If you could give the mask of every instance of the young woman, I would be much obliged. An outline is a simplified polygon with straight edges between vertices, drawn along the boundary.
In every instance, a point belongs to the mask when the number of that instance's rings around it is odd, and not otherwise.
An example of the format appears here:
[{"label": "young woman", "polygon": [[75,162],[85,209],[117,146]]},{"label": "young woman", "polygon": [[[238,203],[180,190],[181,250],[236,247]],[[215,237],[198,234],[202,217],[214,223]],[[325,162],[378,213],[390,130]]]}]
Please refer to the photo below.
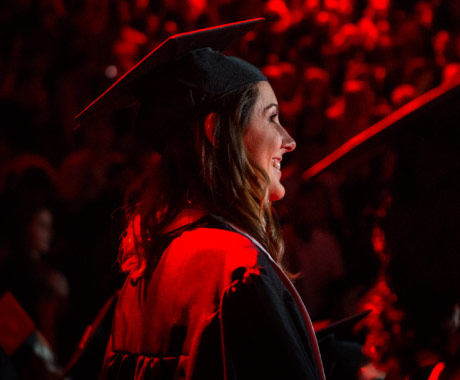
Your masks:
[{"label": "young woman", "polygon": [[325,379],[316,340],[307,312],[282,268],[283,241],[270,203],[283,197],[285,190],[280,181],[283,156],[295,148],[295,143],[280,123],[277,99],[265,77],[258,69],[246,62],[211,49],[215,37],[218,41],[242,27],[241,23],[188,34],[190,48],[165,65],[157,66],[149,76],[150,83],[140,96],[140,126],[154,130],[150,141],[162,155],[140,198],[127,208],[128,225],[120,250],[121,268],[129,275],[120,293],[114,317],[112,333],[101,375],[101,379]]}]

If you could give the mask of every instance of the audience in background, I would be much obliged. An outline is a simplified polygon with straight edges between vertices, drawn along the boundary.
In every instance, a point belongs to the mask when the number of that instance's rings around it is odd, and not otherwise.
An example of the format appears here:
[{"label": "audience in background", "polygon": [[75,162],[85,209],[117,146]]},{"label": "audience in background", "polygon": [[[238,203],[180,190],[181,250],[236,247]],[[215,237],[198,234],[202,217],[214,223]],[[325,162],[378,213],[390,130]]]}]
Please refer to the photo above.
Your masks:
[{"label": "audience in background", "polygon": [[[115,263],[120,227],[117,212],[130,183],[142,176],[142,169],[151,157],[148,151],[139,150],[129,127],[129,113],[105,124],[75,131],[73,117],[144,55],[169,35],[222,23],[263,16],[268,20],[257,33],[250,33],[233,51],[263,69],[279,97],[282,121],[297,141],[298,148],[285,165],[286,183],[297,191],[277,206],[285,224],[287,249],[292,257],[292,271],[303,273],[297,283],[307,305],[315,318],[339,318],[355,310],[359,299],[377,279],[378,261],[368,243],[373,230],[365,226],[374,200],[360,198],[354,191],[355,182],[367,185],[371,172],[357,173],[355,178],[325,177],[308,185],[299,184],[300,173],[356,133],[440,83],[448,81],[460,72],[460,12],[458,2],[425,0],[397,2],[374,0],[323,1],[315,0],[247,0],[130,1],[80,2],[61,0],[43,2],[6,0],[0,7],[0,31],[4,37],[0,42],[0,107],[2,118],[0,133],[0,194],[2,213],[0,251],[0,271],[10,273],[5,285],[16,287],[19,299],[64,360],[69,357],[86,325],[121,282]],[[332,309],[329,300],[348,300]],[[312,262],[321,271],[313,273],[309,269]]]}]

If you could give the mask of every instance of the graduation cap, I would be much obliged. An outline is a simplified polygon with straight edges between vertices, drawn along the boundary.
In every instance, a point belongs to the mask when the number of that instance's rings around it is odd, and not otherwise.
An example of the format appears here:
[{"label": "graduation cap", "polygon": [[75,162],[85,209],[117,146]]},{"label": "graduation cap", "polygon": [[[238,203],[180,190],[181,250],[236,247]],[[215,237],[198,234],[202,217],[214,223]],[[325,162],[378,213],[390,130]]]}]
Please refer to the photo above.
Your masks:
[{"label": "graduation cap", "polygon": [[334,379],[355,378],[356,373],[361,366],[368,361],[362,352],[362,346],[361,337],[356,336],[354,332],[355,326],[363,319],[370,314],[370,310],[364,311],[328,325],[328,326],[316,331],[316,336],[318,341],[327,378]]},{"label": "graduation cap", "polygon": [[[449,141],[449,134],[457,134],[459,119],[454,117],[458,116],[460,95],[460,77],[451,82],[437,87],[423,94],[368,128],[353,137],[305,171],[302,175],[302,180],[307,181],[328,170],[333,170],[338,168],[351,167],[357,163],[371,158],[388,149],[404,150],[415,145],[417,141],[423,140],[433,141],[430,137],[438,136],[435,140],[441,143]],[[437,161],[437,156],[431,156],[433,164]]]},{"label": "graduation cap", "polygon": [[429,211],[433,214],[447,213],[451,207],[447,204],[441,207],[441,203],[451,200],[451,206],[456,205],[460,197],[460,77],[450,82],[439,86],[425,93],[355,136],[303,173],[302,180],[307,181],[328,169],[340,169],[353,170],[383,153],[392,152],[395,156],[392,189],[392,204],[402,208],[417,210],[423,215]]},{"label": "graduation cap", "polygon": [[372,312],[370,310],[366,310],[342,319],[338,321],[328,323],[327,326],[317,329],[315,328],[316,335],[319,340],[323,339],[330,335],[333,335],[339,339],[346,340],[354,340],[354,330],[357,324],[360,322]]},{"label": "graduation cap", "polygon": [[148,140],[153,149],[161,151],[165,143],[181,124],[181,121],[202,110],[207,104],[232,91],[251,83],[267,80],[260,70],[247,62],[236,57],[226,56],[221,52],[240,39],[264,19],[258,18],[219,26],[176,35],[169,38],[152,51],[74,118],[78,124],[90,123],[99,117],[107,117],[117,110],[132,107],[137,108],[141,122],[136,126],[141,137]]},{"label": "graduation cap", "polygon": [[[460,299],[460,85],[460,77],[425,93],[352,138],[344,144],[303,173],[303,180],[308,181],[327,170],[339,170],[343,173],[358,173],[362,167],[378,170],[378,165],[369,165],[372,161],[379,162],[385,155],[392,158],[392,172],[388,181],[381,182],[390,198],[382,220],[379,222],[385,233],[385,240],[391,256],[388,273],[392,289],[397,293],[399,302],[404,305],[406,312],[426,323],[426,318],[431,318],[433,324],[452,313],[452,304]],[[366,193],[357,191],[356,197],[367,197]]]}]

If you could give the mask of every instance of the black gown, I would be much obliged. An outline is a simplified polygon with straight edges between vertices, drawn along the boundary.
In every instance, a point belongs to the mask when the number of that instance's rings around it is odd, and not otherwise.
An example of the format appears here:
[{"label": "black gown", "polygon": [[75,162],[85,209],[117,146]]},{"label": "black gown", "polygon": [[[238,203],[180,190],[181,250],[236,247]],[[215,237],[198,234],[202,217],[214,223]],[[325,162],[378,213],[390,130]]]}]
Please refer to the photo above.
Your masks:
[{"label": "black gown", "polygon": [[209,215],[168,235],[163,242],[163,254],[153,274],[134,280],[128,277],[121,291],[115,312],[111,335],[100,379],[227,379],[235,380],[274,379],[309,380],[324,379],[316,338],[306,311],[291,283],[259,244],[218,217]]}]

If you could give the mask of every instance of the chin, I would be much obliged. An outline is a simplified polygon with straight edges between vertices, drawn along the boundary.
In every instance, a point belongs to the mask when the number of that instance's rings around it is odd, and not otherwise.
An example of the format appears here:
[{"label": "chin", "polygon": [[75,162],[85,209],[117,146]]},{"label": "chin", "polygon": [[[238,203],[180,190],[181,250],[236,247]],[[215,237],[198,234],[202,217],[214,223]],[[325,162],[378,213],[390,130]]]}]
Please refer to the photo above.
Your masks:
[{"label": "chin", "polygon": [[285,194],[285,190],[283,186],[281,184],[269,189],[269,201],[272,202],[277,201],[283,198]]}]

